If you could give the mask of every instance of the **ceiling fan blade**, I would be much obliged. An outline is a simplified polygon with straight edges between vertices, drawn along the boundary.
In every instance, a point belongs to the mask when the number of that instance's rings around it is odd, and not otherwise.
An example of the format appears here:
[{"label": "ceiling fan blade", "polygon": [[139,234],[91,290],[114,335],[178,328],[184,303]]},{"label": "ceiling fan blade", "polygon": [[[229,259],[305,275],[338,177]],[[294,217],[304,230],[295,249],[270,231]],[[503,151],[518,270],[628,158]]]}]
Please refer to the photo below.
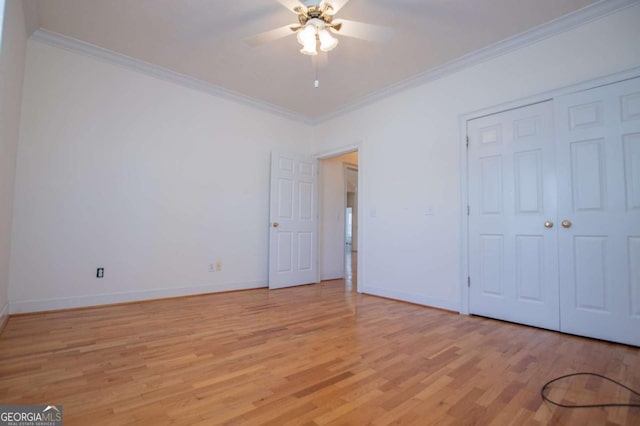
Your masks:
[{"label": "ceiling fan blade", "polygon": [[250,46],[254,47],[285,37],[294,33],[291,28],[291,25],[287,25],[273,30],[267,31],[245,39],[244,38],[244,42]]},{"label": "ceiling fan blade", "polygon": [[334,15],[347,4],[349,0],[321,0],[320,5],[324,4],[328,4],[331,6],[331,10],[327,13],[330,15]]},{"label": "ceiling fan blade", "polygon": [[394,32],[391,28],[344,19],[340,19],[333,22],[336,24],[342,24],[339,30],[332,29],[336,34],[374,42],[387,42]]},{"label": "ceiling fan blade", "polygon": [[301,7],[306,10],[306,7],[298,0],[276,0],[282,5],[293,13],[297,13],[295,10],[296,8]]}]

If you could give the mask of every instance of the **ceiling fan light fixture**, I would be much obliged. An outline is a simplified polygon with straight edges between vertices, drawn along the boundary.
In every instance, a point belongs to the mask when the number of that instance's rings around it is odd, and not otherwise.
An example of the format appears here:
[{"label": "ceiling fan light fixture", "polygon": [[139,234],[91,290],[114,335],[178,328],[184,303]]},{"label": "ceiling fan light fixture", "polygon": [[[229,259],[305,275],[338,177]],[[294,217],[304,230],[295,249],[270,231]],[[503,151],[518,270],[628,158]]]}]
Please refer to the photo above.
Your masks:
[{"label": "ceiling fan light fixture", "polygon": [[320,44],[320,49],[324,52],[328,52],[334,49],[338,44],[339,40],[332,36],[327,29],[322,29],[318,32],[318,36]]},{"label": "ceiling fan light fixture", "polygon": [[316,44],[316,37],[314,34],[314,38],[305,42],[300,52],[306,55],[317,55]]},{"label": "ceiling fan light fixture", "polygon": [[350,0],[276,0],[288,9],[296,14],[298,19],[298,24],[285,26],[245,39],[245,42],[251,46],[257,46],[266,42],[279,39],[293,33],[297,34],[297,40],[302,46],[300,52],[307,55],[316,55],[319,51],[328,52],[333,50],[339,43],[339,39],[333,37],[337,34],[373,42],[384,42],[388,40],[393,32],[391,28],[368,24],[363,22],[341,19],[335,20],[337,12],[341,10]]},{"label": "ceiling fan light fixture", "polygon": [[306,25],[298,32],[297,37],[298,42],[303,46],[308,46],[312,44],[315,44],[316,40],[316,27],[312,25]]},{"label": "ceiling fan light fixture", "polygon": [[306,55],[312,55],[310,56],[317,55],[317,52],[315,43],[314,43],[310,45],[304,45],[300,52]]}]

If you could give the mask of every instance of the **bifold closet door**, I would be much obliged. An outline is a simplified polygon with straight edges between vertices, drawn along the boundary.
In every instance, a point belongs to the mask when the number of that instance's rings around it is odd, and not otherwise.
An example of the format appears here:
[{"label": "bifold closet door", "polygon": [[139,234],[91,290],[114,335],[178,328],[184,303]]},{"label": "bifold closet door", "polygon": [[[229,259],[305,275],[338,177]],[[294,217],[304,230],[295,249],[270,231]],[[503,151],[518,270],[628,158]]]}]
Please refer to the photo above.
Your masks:
[{"label": "bifold closet door", "polygon": [[559,328],[558,255],[556,213],[556,191],[553,130],[553,111],[551,102],[544,102],[472,120],[468,124],[469,261],[470,269],[470,313],[556,330]]},{"label": "bifold closet door", "polygon": [[640,78],[629,80],[561,97],[554,100],[557,144],[558,206],[559,266],[561,331],[570,333],[640,346]]}]

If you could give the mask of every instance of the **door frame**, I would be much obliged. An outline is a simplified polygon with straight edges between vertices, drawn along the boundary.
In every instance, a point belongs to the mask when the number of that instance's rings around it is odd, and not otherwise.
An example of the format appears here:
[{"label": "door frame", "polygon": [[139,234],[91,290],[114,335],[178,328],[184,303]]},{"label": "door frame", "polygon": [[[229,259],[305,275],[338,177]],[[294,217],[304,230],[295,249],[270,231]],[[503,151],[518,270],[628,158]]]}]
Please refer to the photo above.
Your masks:
[{"label": "door frame", "polygon": [[[364,195],[363,197],[364,180],[363,171],[366,158],[363,140],[353,145],[346,146],[316,153],[314,156],[318,161],[354,152],[358,152],[358,199],[357,197],[358,207],[357,217],[358,223],[357,228],[358,236],[357,267],[357,282],[356,289],[358,293],[363,293],[365,279],[364,264],[364,250],[360,249],[363,245],[365,235],[364,214]],[[320,258],[320,240],[323,236],[319,234],[317,250]],[[320,179],[318,192],[322,191],[321,183],[322,179]],[[320,213],[322,207],[321,202],[321,196],[318,208]],[[346,205],[346,190],[345,192],[345,207]],[[319,258],[319,264],[321,264],[321,259]],[[321,275],[318,269],[319,276]]]},{"label": "door frame", "polygon": [[459,279],[460,291],[460,304],[459,313],[467,315],[470,313],[470,294],[468,282],[469,274],[469,231],[467,210],[468,202],[468,178],[467,133],[468,121],[486,116],[511,110],[546,101],[554,102],[554,98],[634,78],[640,77],[640,67],[635,67],[627,70],[599,77],[593,79],[514,100],[459,115],[459,135],[460,183],[459,199],[460,207],[459,211],[460,231],[460,275]]}]

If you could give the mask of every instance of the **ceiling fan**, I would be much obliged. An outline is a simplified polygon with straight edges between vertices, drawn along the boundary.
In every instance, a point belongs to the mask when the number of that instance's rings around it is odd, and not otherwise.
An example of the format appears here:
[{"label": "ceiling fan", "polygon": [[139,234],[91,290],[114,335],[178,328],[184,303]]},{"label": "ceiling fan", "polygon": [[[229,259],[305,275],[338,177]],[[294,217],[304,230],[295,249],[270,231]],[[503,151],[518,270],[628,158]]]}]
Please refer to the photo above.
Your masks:
[{"label": "ceiling fan", "polygon": [[317,55],[317,46],[322,52],[327,52],[335,48],[339,41],[331,34],[336,34],[376,42],[385,42],[391,37],[393,30],[389,28],[340,18],[336,20],[335,15],[350,0],[276,0],[298,16],[298,24],[288,25],[247,38],[245,42],[251,46],[258,46],[296,33],[298,41],[302,46],[301,53],[308,55]]}]

